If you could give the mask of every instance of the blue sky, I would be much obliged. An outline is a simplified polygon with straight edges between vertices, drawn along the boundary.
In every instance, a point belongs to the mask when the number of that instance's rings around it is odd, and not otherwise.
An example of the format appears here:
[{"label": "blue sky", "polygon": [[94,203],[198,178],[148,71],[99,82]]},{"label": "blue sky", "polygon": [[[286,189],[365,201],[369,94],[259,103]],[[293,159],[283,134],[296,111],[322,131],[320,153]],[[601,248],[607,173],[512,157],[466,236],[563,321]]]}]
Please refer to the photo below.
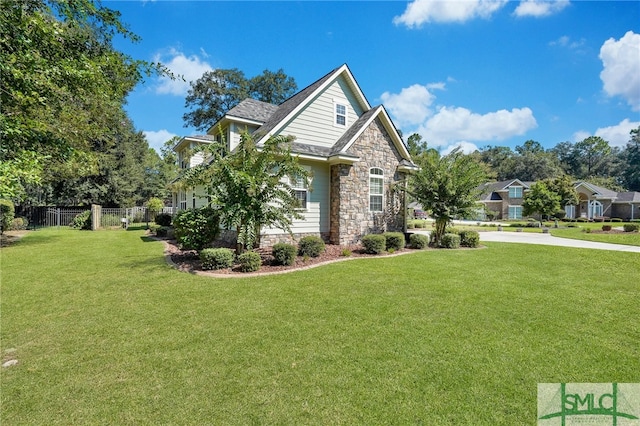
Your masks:
[{"label": "blue sky", "polygon": [[[445,152],[460,144],[467,152],[487,145],[515,147],[532,138],[548,149],[563,141],[575,142],[596,134],[609,141],[612,146],[625,146],[631,129],[640,126],[640,1],[497,1],[483,0],[347,1],[106,1],[102,3],[121,12],[123,21],[143,40],[135,45],[118,39],[115,47],[140,59],[160,61],[192,82],[206,71],[218,68],[239,68],[249,77],[280,68],[295,79],[300,90],[343,63],[347,63],[371,105],[384,104],[405,138],[416,131],[433,147]],[[129,96],[127,109],[137,129],[144,132],[152,147],[159,148],[169,137],[202,133],[183,126],[184,102],[189,83],[150,77]]]}]

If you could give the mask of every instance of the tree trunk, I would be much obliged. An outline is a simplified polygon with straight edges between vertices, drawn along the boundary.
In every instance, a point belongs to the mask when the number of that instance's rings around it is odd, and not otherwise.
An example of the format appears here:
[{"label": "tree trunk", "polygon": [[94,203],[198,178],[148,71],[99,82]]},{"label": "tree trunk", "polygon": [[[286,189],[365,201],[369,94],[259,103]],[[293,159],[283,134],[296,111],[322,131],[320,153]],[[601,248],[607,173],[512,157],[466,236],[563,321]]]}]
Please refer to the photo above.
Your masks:
[{"label": "tree trunk", "polygon": [[440,247],[442,238],[445,232],[447,224],[450,221],[446,218],[442,218],[438,217],[440,218],[436,218],[435,225],[433,233],[434,233],[432,240],[431,238],[431,243],[433,247]]}]

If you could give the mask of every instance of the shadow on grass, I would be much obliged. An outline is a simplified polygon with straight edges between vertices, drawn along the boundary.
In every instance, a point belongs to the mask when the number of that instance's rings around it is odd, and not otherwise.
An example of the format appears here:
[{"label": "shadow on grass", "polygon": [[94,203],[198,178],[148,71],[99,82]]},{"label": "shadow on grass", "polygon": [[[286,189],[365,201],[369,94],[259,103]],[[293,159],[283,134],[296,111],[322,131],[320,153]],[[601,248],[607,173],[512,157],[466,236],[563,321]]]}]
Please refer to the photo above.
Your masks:
[{"label": "shadow on grass", "polygon": [[4,234],[1,239],[1,248],[18,246],[28,246],[46,244],[61,238],[57,235],[38,235],[36,232],[38,231],[30,231],[26,234],[17,236]]}]

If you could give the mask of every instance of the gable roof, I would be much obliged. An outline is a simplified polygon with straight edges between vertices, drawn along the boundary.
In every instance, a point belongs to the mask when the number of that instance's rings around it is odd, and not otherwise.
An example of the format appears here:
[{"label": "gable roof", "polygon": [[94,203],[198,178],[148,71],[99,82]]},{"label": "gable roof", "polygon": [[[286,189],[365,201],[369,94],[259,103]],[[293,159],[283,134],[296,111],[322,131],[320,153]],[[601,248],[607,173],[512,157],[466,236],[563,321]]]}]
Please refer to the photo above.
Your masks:
[{"label": "gable roof", "polygon": [[343,65],[333,70],[315,82],[305,88],[281,104],[276,111],[255,133],[259,138],[256,142],[259,144],[263,144],[270,134],[276,133],[294,116],[301,110],[313,101],[315,97],[340,76],[344,76],[350,87],[353,91],[360,106],[366,111],[371,108],[368,102],[356,82],[347,65]]},{"label": "gable roof", "polygon": [[588,182],[583,181],[579,181],[574,184],[576,190],[581,186],[585,188],[589,191],[594,195],[596,195],[600,198],[615,199],[618,194],[617,192],[609,189],[597,186]]}]

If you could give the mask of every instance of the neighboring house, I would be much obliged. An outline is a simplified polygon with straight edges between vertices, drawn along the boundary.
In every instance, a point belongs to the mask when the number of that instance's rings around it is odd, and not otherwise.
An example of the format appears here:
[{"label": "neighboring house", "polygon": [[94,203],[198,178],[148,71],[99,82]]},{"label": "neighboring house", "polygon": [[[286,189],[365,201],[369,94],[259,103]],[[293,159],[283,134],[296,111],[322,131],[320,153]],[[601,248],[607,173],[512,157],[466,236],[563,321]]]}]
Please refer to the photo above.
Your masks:
[{"label": "neighboring house", "polygon": [[[579,204],[563,206],[568,219],[584,218],[590,220],[597,218],[618,218],[626,220],[640,219],[640,192],[618,192],[604,188],[582,181],[578,181],[574,185],[579,197]],[[493,211],[496,219],[522,219],[522,199],[533,183],[515,179],[506,181],[484,184],[480,201],[489,210]]]},{"label": "neighboring house", "polygon": [[490,183],[483,185],[480,202],[485,205],[486,209],[492,211],[495,219],[521,219],[523,216],[523,210],[522,206],[524,194],[528,191],[532,182],[524,182],[517,179]]},{"label": "neighboring house", "polygon": [[[198,145],[224,140],[231,151],[239,144],[241,132],[246,130],[253,134],[257,144],[261,145],[271,136],[283,135],[295,137],[291,151],[312,174],[311,189],[290,182],[302,203],[304,219],[294,221],[292,229],[295,239],[307,235],[318,235],[332,244],[348,244],[358,242],[365,234],[390,230],[401,231],[406,230],[404,194],[393,187],[405,184],[407,173],[417,170],[398,132],[383,105],[371,107],[346,63],[302,90],[278,106],[250,99],[246,99],[226,113],[224,117],[210,129],[207,135],[182,138],[175,147],[182,168],[193,167],[206,159],[199,157],[188,157],[189,150]],[[174,205],[181,209],[204,206],[207,202],[203,188],[174,192]],[[290,241],[289,235],[278,229],[262,229],[262,246],[269,245],[279,241]]]}]

